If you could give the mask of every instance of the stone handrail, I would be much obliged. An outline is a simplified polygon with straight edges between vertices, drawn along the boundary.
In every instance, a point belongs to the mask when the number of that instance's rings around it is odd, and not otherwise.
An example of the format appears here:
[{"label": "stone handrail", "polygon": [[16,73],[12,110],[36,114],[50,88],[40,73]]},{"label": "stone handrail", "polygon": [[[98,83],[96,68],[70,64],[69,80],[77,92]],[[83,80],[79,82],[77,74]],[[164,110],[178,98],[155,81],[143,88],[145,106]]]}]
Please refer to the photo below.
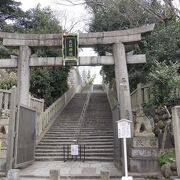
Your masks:
[{"label": "stone handrail", "polygon": [[10,98],[11,92],[9,90],[5,90],[1,89],[0,92],[0,108],[1,112],[3,108],[5,110],[8,109],[9,109],[10,103]]},{"label": "stone handrail", "polygon": [[37,112],[43,112],[44,110],[44,99],[40,99],[30,96],[29,101],[30,99],[29,105],[30,103],[30,107],[37,110]]},{"label": "stone handrail", "polygon": [[[11,90],[8,90],[0,89],[0,111],[1,111],[0,113],[8,117],[9,115],[10,102]],[[30,107],[34,109],[38,112],[41,113],[39,112],[43,112],[44,108],[44,100],[42,99],[38,99],[31,96],[29,96],[29,103]]]},{"label": "stone handrail", "polygon": [[70,89],[63,95],[58,99],[49,107],[44,111],[46,112],[42,112],[39,118],[37,119],[36,124],[36,136],[38,136],[42,133],[44,129],[46,129],[48,125],[52,119],[56,114],[59,111],[66,105],[74,94],[75,89],[73,87]]},{"label": "stone handrail", "polygon": [[75,94],[76,93],[82,89],[82,85],[80,85],[76,87],[74,86],[71,88],[63,95],[58,99],[49,107],[43,112],[41,113],[39,118],[37,118],[36,125],[36,143],[38,143],[43,136],[47,131],[52,124],[56,118],[62,111],[64,108],[69,102],[73,97]]}]

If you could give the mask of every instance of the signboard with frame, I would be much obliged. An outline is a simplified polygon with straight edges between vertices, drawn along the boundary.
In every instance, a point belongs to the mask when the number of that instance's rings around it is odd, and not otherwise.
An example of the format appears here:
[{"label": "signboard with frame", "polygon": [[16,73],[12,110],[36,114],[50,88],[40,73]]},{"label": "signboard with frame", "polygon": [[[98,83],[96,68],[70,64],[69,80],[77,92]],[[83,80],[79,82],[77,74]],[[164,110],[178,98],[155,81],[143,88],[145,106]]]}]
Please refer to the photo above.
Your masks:
[{"label": "signboard with frame", "polygon": [[77,156],[78,154],[78,145],[71,145],[71,155],[73,156]]},{"label": "signboard with frame", "polygon": [[132,137],[131,132],[131,121],[126,119],[122,119],[122,120],[117,121],[118,125],[118,138],[131,138]]},{"label": "signboard with frame", "polygon": [[69,61],[76,60],[77,62],[78,58],[78,45],[79,39],[78,41],[79,37],[78,34],[63,34],[62,39],[62,50],[63,60],[71,60]]}]

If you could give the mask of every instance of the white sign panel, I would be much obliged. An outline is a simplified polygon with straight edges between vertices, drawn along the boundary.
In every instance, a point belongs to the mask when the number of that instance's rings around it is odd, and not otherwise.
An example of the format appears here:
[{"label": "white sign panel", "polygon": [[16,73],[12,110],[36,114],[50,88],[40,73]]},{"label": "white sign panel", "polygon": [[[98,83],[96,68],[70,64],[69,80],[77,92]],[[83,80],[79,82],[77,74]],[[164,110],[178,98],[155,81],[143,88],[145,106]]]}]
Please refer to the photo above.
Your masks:
[{"label": "white sign panel", "polygon": [[119,122],[118,120],[118,138],[131,138],[131,122],[127,120],[128,121],[124,120],[120,120]]},{"label": "white sign panel", "polygon": [[71,145],[71,155],[78,155],[78,145]]}]

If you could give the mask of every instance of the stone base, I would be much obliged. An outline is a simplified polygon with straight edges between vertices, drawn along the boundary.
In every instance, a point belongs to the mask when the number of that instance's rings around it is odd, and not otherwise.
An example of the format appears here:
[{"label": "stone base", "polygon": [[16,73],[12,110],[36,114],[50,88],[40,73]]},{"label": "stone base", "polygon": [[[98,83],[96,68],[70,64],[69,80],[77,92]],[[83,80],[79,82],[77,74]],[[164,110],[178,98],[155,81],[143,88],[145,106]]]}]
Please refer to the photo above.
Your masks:
[{"label": "stone base", "polygon": [[0,172],[4,172],[6,168],[6,159],[0,159]]},{"label": "stone base", "polygon": [[128,176],[128,177],[123,176],[121,180],[133,180],[133,177],[132,176]]},{"label": "stone base", "polygon": [[130,148],[129,151],[129,157],[136,158],[142,158],[140,157],[147,158],[158,158],[158,149],[156,148]]},{"label": "stone base", "polygon": [[170,179],[171,180],[180,180],[180,177],[175,176],[171,176]]},{"label": "stone base", "polygon": [[132,148],[130,148],[128,152],[129,156],[129,161],[128,163],[130,172],[152,172],[159,171],[158,151],[158,142],[157,138],[153,137],[134,137],[133,140],[132,144]]},{"label": "stone base", "polygon": [[147,159],[143,158],[145,159],[141,158],[129,158],[129,171],[132,172],[154,172],[159,170],[159,162],[157,159],[145,158]]}]

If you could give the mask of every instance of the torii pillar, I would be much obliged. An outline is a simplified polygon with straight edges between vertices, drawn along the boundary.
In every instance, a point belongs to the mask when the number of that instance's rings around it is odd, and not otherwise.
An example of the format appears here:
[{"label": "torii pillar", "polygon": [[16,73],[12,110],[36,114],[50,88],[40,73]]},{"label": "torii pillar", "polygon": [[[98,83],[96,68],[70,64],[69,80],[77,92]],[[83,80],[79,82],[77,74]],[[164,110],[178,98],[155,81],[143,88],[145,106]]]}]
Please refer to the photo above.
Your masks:
[{"label": "torii pillar", "polygon": [[20,104],[28,106],[29,102],[29,97],[30,79],[30,65],[29,67],[31,53],[31,49],[27,46],[20,46],[19,49],[19,57],[17,61],[18,71],[18,80],[17,85],[18,91],[17,99],[18,97],[18,104]]},{"label": "torii pillar", "polygon": [[118,101],[120,105],[120,118],[123,119],[127,119],[132,121],[132,116],[131,99],[130,94],[129,81],[128,74],[126,57],[125,48],[123,43],[119,42],[120,43],[115,43],[113,46],[113,52],[115,64],[115,71],[116,85]]}]

